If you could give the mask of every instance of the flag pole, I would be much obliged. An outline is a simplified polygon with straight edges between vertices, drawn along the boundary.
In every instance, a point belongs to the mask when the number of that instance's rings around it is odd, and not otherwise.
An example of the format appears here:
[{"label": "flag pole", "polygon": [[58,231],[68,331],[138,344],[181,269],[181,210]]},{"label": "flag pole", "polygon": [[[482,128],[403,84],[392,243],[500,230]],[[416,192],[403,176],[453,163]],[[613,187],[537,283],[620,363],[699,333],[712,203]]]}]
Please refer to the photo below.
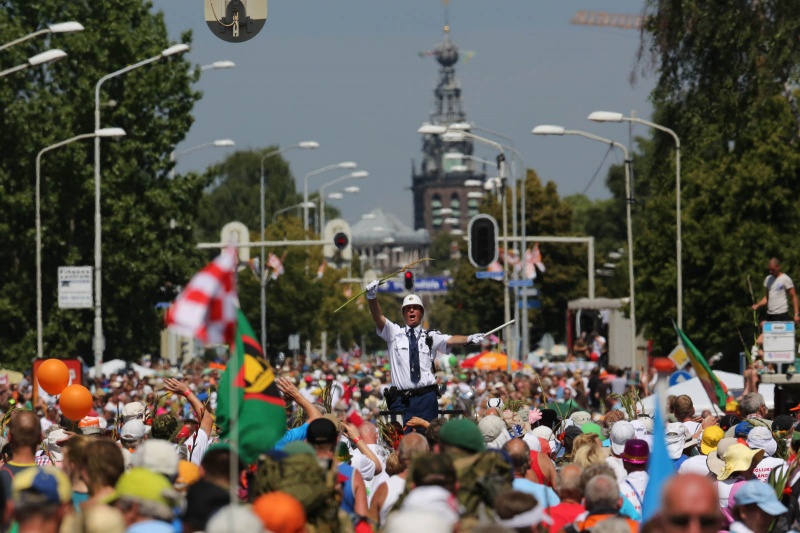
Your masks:
[{"label": "flag pole", "polygon": [[[229,496],[231,505],[238,503],[238,491],[239,471],[238,467],[239,459],[239,413],[238,396],[234,381],[235,381],[235,372],[225,372],[228,376],[229,381],[228,386],[229,402],[231,407],[229,411],[229,421],[231,441],[231,450],[229,460]],[[236,334],[234,334],[232,343],[229,347],[229,355],[226,370],[230,370],[236,351],[236,340],[238,337],[238,319],[236,325]],[[234,287],[238,287],[238,269],[234,269]],[[238,295],[238,291],[236,291],[237,299],[236,305],[239,309]],[[262,272],[265,270],[262,264]]]}]

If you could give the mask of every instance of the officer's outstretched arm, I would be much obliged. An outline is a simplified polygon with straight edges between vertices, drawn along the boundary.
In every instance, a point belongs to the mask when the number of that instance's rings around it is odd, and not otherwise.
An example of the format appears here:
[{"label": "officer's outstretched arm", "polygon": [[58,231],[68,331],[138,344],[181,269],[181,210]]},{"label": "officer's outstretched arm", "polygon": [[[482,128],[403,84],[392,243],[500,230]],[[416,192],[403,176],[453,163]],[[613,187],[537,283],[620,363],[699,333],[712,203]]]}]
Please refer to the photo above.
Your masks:
[{"label": "officer's outstretched arm", "polygon": [[382,312],[377,298],[377,294],[379,282],[375,280],[366,285],[366,295],[368,302],[371,315],[379,331],[383,331],[386,323],[386,319]]}]

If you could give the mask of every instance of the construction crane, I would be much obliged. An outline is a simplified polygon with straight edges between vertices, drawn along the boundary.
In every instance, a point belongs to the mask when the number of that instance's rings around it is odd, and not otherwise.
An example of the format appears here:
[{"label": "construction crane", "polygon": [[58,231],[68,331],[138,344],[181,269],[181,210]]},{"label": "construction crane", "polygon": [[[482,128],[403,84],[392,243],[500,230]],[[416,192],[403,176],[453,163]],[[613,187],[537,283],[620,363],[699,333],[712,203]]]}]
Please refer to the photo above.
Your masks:
[{"label": "construction crane", "polygon": [[574,25],[585,25],[610,27],[640,30],[642,25],[642,16],[634,14],[625,14],[601,12],[581,10],[577,12],[572,18],[570,22]]}]

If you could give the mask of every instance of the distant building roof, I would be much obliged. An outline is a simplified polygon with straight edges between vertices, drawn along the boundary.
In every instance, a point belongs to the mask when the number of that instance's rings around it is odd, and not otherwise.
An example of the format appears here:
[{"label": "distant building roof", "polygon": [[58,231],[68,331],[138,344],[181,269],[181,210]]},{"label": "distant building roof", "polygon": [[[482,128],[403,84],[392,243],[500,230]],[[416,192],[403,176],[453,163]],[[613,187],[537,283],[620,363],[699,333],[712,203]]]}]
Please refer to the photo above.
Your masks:
[{"label": "distant building roof", "polygon": [[427,230],[423,229],[414,230],[400,221],[397,217],[378,208],[362,216],[358,222],[351,226],[352,242],[353,246],[377,246],[381,245],[392,246],[403,246],[408,245],[417,246],[430,244],[430,238]]}]

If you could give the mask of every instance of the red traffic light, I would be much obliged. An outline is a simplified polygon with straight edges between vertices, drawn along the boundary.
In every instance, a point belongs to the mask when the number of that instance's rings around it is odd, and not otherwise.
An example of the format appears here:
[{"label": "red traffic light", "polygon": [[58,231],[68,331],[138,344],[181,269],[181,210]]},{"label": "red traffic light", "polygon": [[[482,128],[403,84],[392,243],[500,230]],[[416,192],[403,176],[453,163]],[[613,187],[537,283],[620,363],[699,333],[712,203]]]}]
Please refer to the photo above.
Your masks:
[{"label": "red traffic light", "polygon": [[409,291],[413,290],[414,286],[414,274],[410,271],[405,271],[404,274],[404,283],[405,289]]},{"label": "red traffic light", "polygon": [[334,245],[337,250],[342,250],[347,247],[349,243],[349,239],[346,233],[340,232],[335,234],[333,241]]}]

